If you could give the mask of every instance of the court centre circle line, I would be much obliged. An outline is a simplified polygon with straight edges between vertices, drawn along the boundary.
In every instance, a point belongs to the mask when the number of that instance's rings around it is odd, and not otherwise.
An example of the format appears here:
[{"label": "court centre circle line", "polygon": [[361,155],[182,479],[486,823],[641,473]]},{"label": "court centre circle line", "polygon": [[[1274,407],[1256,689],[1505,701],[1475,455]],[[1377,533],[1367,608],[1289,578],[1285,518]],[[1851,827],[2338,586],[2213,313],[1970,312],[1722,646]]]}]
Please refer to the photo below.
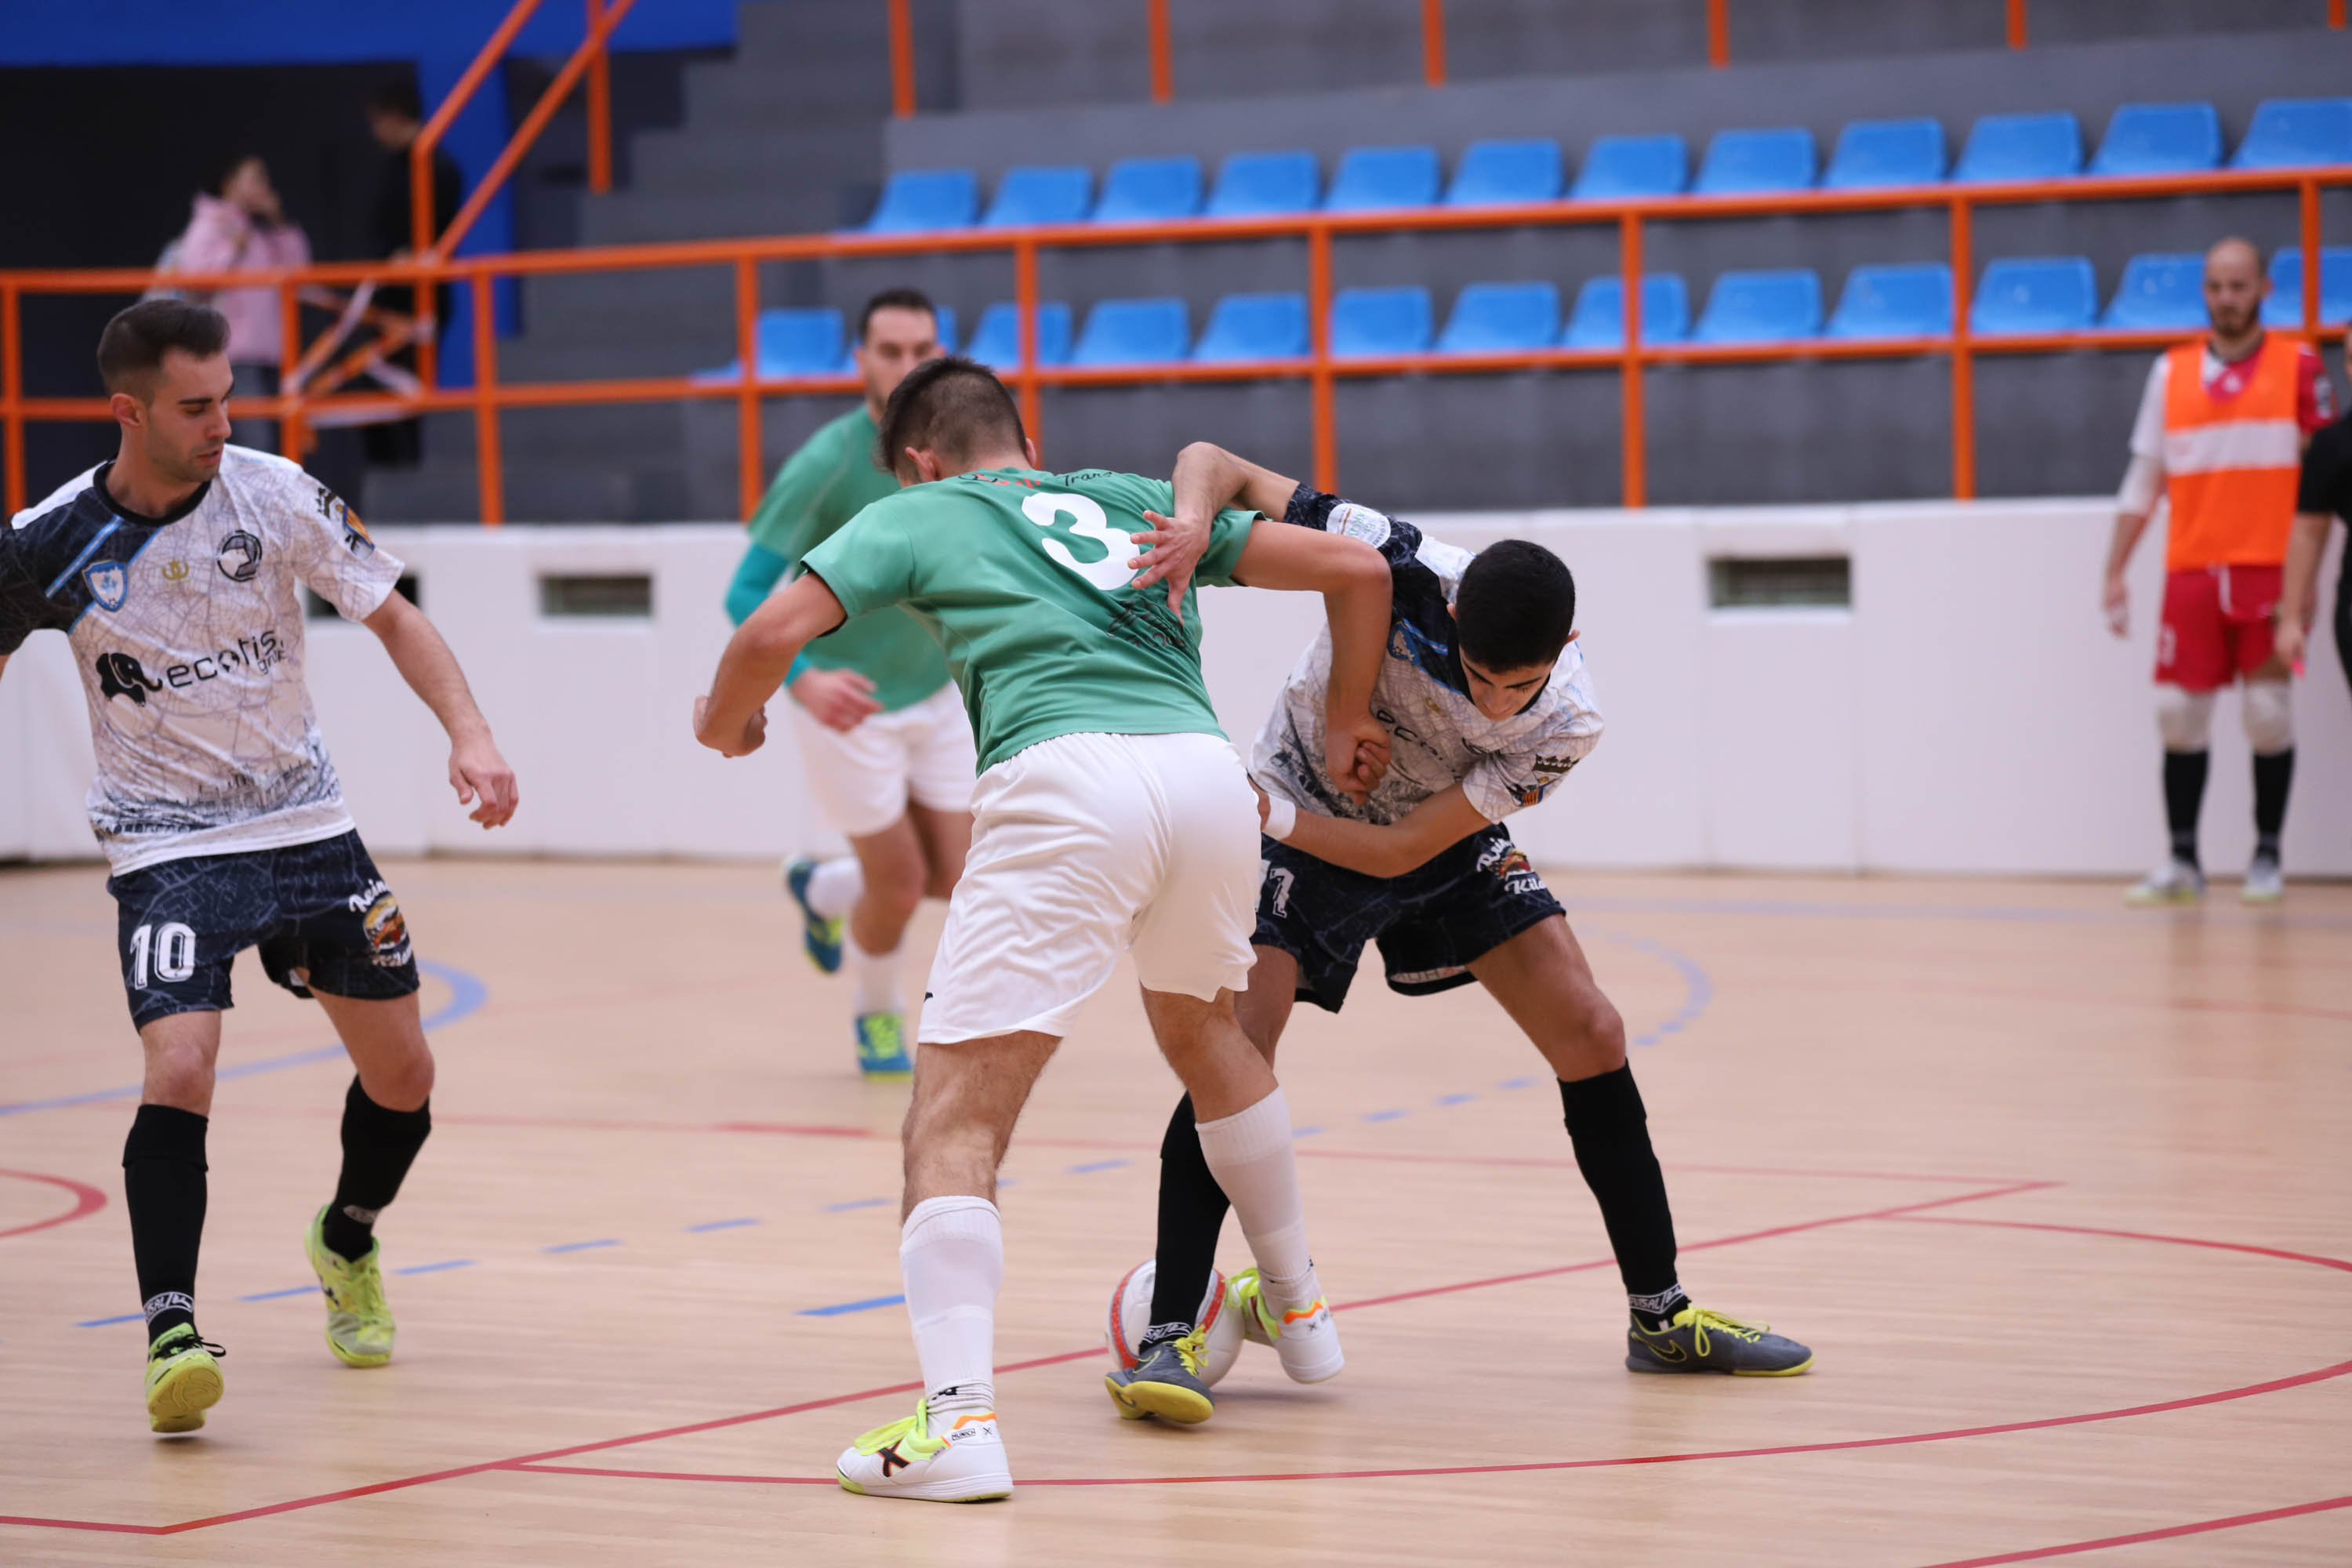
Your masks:
[{"label": "court centre circle line", "polygon": [[107,1197],[101,1189],[69,1178],[52,1174],[11,1169],[0,1169],[0,1177],[10,1177],[62,1187],[75,1194],[75,1206],[64,1213],[37,1221],[0,1231],[0,1239],[36,1232],[66,1224],[99,1211],[106,1205]]}]

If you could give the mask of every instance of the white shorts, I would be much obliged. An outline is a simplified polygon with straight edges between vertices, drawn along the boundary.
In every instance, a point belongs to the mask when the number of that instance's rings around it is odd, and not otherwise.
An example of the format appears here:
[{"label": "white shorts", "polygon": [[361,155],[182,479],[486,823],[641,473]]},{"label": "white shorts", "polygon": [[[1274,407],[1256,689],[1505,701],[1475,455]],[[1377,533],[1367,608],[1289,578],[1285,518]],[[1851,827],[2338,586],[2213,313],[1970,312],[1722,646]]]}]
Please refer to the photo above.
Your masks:
[{"label": "white shorts", "polygon": [[1111,977],[1122,952],[1131,952],[1144,988],[1206,999],[1247,986],[1261,868],[1256,800],[1234,748],[1217,736],[1198,733],[1134,736],[1084,732],[1043,742],[987,770],[974,794],[974,836],[931,970],[918,1037],[923,1043],[948,1044],[1023,1031],[1065,1036],[1084,1002]]},{"label": "white shorts", "polygon": [[811,793],[829,824],[853,839],[880,833],[903,816],[909,801],[937,811],[954,813],[971,808],[977,759],[973,738],[958,688],[951,682],[922,700],[896,711],[874,713],[846,733],[821,724],[796,702],[790,703]]}]

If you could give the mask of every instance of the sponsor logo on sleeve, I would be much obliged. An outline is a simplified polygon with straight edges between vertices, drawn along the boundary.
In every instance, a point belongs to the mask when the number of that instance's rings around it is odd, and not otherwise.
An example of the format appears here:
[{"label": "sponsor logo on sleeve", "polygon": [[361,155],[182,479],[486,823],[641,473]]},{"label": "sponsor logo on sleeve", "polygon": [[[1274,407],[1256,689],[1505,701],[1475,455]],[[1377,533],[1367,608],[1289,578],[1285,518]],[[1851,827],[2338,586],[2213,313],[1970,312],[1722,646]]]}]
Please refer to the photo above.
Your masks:
[{"label": "sponsor logo on sleeve", "polygon": [[1384,547],[1391,533],[1391,521],[1382,514],[1351,502],[1341,502],[1331,513],[1327,522],[1327,531],[1361,540],[1376,548]]},{"label": "sponsor logo on sleeve", "polygon": [[373,553],[376,548],[363,523],[344,500],[323,485],[317,485],[316,506],[321,517],[343,530],[345,546],[353,555],[363,556]]},{"label": "sponsor logo on sleeve", "polygon": [[89,567],[84,574],[85,582],[96,603],[110,613],[120,610],[127,599],[128,579],[123,564],[114,562],[102,562]]},{"label": "sponsor logo on sleeve", "polygon": [[239,529],[227,535],[220,545],[216,563],[221,573],[231,581],[241,584],[251,581],[257,574],[263,552],[261,541],[251,532]]}]

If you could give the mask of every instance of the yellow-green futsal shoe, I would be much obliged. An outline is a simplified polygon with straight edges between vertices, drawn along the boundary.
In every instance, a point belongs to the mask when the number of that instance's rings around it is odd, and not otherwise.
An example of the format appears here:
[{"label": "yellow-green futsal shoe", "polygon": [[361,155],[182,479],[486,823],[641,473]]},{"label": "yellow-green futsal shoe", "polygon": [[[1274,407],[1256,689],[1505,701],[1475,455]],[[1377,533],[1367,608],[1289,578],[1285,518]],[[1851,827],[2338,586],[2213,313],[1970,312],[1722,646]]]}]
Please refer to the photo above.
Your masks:
[{"label": "yellow-green futsal shoe", "polygon": [[381,1245],[372,1239],[369,1252],[358,1261],[346,1260],[323,1244],[322,1223],[326,1209],[323,1205],[308,1226],[305,1247],[327,1300],[326,1342],[334,1355],[347,1365],[362,1369],[383,1366],[391,1359],[395,1333],[394,1322],[384,1298],[379,1266]]},{"label": "yellow-green futsal shoe", "polygon": [[220,1346],[205,1343],[192,1326],[184,1324],[166,1331],[150,1346],[145,1373],[145,1397],[152,1431],[170,1435],[193,1431],[205,1425],[205,1411],[222,1398],[226,1384],[216,1358],[225,1353]]}]

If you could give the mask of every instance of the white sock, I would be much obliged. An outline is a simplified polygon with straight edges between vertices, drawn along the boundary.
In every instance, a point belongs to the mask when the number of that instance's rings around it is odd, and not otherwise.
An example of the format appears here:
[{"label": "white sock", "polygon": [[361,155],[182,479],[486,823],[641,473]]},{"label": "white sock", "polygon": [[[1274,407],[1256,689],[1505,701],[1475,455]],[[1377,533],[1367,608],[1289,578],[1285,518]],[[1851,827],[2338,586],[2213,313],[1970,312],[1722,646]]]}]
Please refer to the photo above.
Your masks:
[{"label": "white sock", "polygon": [[847,934],[845,950],[856,985],[855,1013],[861,1016],[877,1013],[904,1013],[905,1002],[899,981],[898,950],[874,954],[866,951],[852,931]]},{"label": "white sock", "polygon": [[845,856],[820,863],[810,876],[805,893],[808,906],[822,918],[835,919],[845,917],[863,891],[862,868],[854,856]]},{"label": "white sock", "polygon": [[1196,1124],[1204,1161],[1229,1198],[1258,1267],[1269,1303],[1282,1310],[1304,1305],[1318,1294],[1307,1241],[1302,1201],[1296,1173],[1291,1121],[1283,1090],[1279,1088],[1237,1115]]},{"label": "white sock", "polygon": [[992,1310],[1003,1281],[1003,1256],[1001,1219],[993,1204],[972,1194],[930,1198],[915,1206],[903,1226],[900,1257],[906,1299],[929,1407],[935,1415],[946,1410],[992,1409]]}]

